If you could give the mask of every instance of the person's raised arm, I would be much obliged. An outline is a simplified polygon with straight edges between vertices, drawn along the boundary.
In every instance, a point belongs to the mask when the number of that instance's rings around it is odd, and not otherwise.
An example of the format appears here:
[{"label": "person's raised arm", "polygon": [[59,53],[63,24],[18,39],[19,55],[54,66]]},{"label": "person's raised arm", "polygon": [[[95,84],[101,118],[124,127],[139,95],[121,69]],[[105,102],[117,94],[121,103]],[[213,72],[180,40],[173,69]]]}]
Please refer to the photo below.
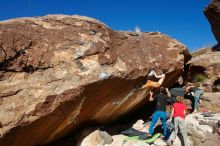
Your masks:
[{"label": "person's raised arm", "polygon": [[153,96],[153,92],[151,90],[150,92],[150,96],[149,100],[152,101],[154,100]]},{"label": "person's raised arm", "polygon": [[196,86],[192,85],[190,85],[186,87],[186,92],[187,94],[190,93],[190,89]]},{"label": "person's raised arm", "polygon": [[187,106],[185,105],[184,114],[186,117],[187,113]]},{"label": "person's raised arm", "polygon": [[165,88],[167,93],[167,96],[170,97],[171,97],[171,95],[168,89],[169,88]]},{"label": "person's raised arm", "polygon": [[169,120],[171,123],[173,116],[174,110],[173,106],[172,109]]},{"label": "person's raised arm", "polygon": [[184,114],[186,117],[186,110],[184,110]]}]

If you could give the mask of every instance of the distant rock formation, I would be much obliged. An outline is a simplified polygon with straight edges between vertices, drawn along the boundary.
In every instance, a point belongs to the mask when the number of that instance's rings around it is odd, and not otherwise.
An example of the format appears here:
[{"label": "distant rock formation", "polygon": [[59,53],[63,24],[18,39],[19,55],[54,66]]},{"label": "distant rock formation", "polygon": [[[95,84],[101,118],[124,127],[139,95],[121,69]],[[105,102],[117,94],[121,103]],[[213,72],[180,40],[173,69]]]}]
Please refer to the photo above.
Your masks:
[{"label": "distant rock formation", "polygon": [[184,64],[190,56],[185,46],[173,39],[165,35],[158,32],[139,33],[114,31],[102,23],[91,18],[79,16],[51,15],[43,17],[14,19],[0,22],[0,114],[0,146],[32,146],[45,144],[67,134],[80,126],[89,122],[96,122],[101,124],[113,121],[121,116],[130,112],[145,104],[148,99],[146,98],[148,91],[143,90],[141,91],[135,88],[145,83],[147,75],[152,68],[158,72],[163,71],[167,73],[164,86],[171,86],[183,72]]},{"label": "distant rock formation", "polygon": [[192,58],[188,63],[189,66],[188,79],[194,82],[200,82],[204,86],[206,91],[209,92],[216,92],[220,91],[220,62],[219,55],[220,57],[220,52],[212,52],[211,49],[207,49],[201,49],[197,51],[192,53]]},{"label": "distant rock formation", "polygon": [[216,50],[220,51],[220,1],[218,0],[214,0],[205,8],[204,13],[206,16],[208,20],[211,25],[212,29],[212,31],[218,43],[214,48]]}]

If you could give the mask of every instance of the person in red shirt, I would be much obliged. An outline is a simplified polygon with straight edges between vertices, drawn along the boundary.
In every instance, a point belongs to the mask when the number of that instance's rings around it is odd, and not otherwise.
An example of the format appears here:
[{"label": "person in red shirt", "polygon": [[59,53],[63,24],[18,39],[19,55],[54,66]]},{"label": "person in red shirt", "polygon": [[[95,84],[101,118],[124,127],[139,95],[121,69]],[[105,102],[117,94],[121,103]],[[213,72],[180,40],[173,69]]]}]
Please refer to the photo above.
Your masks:
[{"label": "person in red shirt", "polygon": [[183,137],[184,143],[185,146],[188,146],[187,128],[187,125],[185,119],[186,111],[187,107],[183,102],[184,98],[180,96],[177,96],[177,102],[173,104],[172,109],[172,110],[169,121],[172,121],[172,118],[174,118],[174,122],[175,126],[174,131],[172,132],[170,137],[167,142],[168,145],[172,145],[173,141],[175,140],[178,133],[178,129],[180,129],[180,133],[181,133]]}]

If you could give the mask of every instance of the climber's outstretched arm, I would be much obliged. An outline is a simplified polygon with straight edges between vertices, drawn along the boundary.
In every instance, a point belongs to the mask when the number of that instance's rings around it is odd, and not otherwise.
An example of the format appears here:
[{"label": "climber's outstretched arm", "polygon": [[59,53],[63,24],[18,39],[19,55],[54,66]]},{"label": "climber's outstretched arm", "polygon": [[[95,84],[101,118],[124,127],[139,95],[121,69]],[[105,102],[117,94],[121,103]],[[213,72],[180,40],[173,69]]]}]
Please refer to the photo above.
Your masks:
[{"label": "climber's outstretched arm", "polygon": [[150,96],[149,101],[153,101],[154,100],[153,95],[154,95],[152,91],[150,91]]}]

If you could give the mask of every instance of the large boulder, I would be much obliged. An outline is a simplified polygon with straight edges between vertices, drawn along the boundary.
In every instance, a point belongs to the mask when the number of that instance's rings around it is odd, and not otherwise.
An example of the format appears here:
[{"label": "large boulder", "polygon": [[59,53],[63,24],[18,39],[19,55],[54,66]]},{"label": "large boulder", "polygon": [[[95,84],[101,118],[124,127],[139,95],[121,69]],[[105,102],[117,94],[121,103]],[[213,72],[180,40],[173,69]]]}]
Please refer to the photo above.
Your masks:
[{"label": "large boulder", "polygon": [[196,113],[187,116],[186,119],[188,126],[187,125],[188,130],[188,134],[191,140],[194,145],[198,146],[203,145],[201,146],[212,145],[218,145],[220,140],[220,136],[217,134],[213,134],[213,132],[218,132],[214,130],[217,125],[220,118],[220,114],[218,113],[214,114],[214,116],[212,117],[205,117],[200,113]]},{"label": "large boulder", "polygon": [[215,49],[220,51],[220,1],[218,0],[212,0],[212,2],[204,9],[204,13],[208,20],[211,25],[212,29],[212,31],[218,43],[215,47]]},{"label": "large boulder", "polygon": [[1,136],[0,141],[0,146],[32,146],[45,144],[65,135],[71,131],[90,122],[103,124],[111,122],[124,115],[138,108],[147,102],[147,90],[137,90],[137,87],[143,84],[149,71],[153,68],[159,73],[162,71],[166,72],[166,78],[163,86],[169,86],[173,84],[183,72],[184,65],[189,55],[186,47],[177,41],[163,34],[156,32],[139,33],[114,31],[102,23],[91,18],[79,16],[50,15],[43,17],[14,19],[0,22],[0,100],[0,132]]},{"label": "large boulder", "polygon": [[203,97],[204,97],[208,98],[204,100],[205,99],[201,98],[203,99],[198,108],[199,108],[199,111],[207,110],[211,110],[209,111],[220,113],[220,92],[216,92],[214,93],[204,93]]}]

